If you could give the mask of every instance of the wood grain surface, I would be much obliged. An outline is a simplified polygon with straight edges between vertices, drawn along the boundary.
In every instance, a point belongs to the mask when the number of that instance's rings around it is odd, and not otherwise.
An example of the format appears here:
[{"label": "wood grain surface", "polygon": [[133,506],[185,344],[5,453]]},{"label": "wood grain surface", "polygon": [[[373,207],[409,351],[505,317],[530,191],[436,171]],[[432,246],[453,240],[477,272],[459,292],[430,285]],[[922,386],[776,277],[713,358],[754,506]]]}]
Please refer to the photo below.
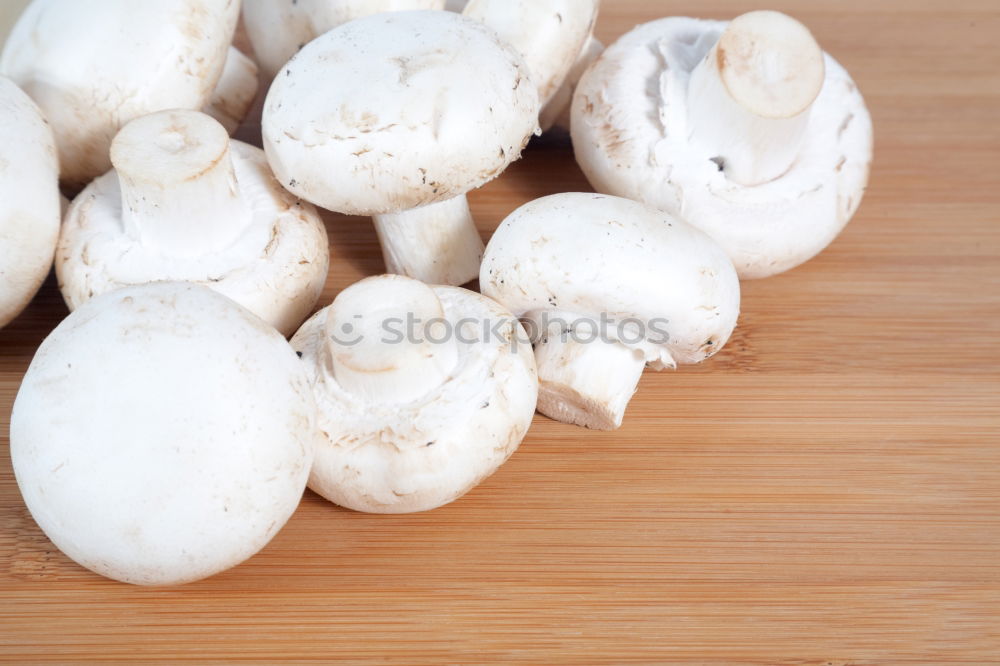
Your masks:
[{"label": "wood grain surface", "polygon": [[[859,215],[829,252],[783,277],[746,284],[742,323],[730,346],[706,365],[645,377],[622,431],[609,434],[586,432],[539,418],[518,454],[486,484],[450,507],[422,515],[383,518],[343,511],[309,494],[288,526],[263,553],[231,572],[178,590],[139,589],[104,580],[76,566],[52,546],[26,513],[12,476],[7,436],[11,402],[35,348],[66,312],[51,281],[21,319],[0,334],[0,657],[14,662],[215,661],[402,663],[625,663],[834,665],[1000,663],[1000,47],[1000,5],[994,0],[799,0],[771,4],[802,19],[856,78],[873,111],[878,147],[871,187]],[[470,199],[485,236],[516,206],[541,195],[588,189],[565,140],[548,139],[532,145],[522,162]],[[598,36],[610,42],[639,22],[678,13],[727,18],[760,6],[734,1],[605,0]],[[382,270],[375,234],[366,220],[329,217],[334,267],[323,302],[354,280]]]}]

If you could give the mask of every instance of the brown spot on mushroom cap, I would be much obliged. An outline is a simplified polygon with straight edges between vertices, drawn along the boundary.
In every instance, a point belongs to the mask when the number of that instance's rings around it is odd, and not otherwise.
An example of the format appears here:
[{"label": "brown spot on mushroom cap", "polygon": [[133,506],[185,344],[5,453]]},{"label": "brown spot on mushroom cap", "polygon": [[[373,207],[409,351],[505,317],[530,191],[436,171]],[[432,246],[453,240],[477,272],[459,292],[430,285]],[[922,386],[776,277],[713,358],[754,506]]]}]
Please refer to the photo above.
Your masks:
[{"label": "brown spot on mushroom cap", "polygon": [[724,46],[720,42],[716,49],[716,64],[720,73],[722,73],[728,68],[728,55]]}]

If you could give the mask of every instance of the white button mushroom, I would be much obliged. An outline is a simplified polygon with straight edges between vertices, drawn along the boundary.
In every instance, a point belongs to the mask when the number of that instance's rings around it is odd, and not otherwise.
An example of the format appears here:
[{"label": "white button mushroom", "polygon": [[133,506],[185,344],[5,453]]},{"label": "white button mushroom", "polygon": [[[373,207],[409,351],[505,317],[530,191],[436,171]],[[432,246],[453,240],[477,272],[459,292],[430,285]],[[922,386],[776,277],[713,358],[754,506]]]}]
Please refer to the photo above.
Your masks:
[{"label": "white button mushroom", "polygon": [[618,428],[645,366],[660,370],[703,361],[721,350],[736,326],[740,301],[739,281],[734,268],[724,251],[703,233],[667,214],[629,200],[600,195],[572,193],[541,198],[520,208],[502,223],[488,246],[480,277],[483,292],[529,322],[529,332],[536,345],[536,359],[540,381],[539,412],[557,420],[602,430]]},{"label": "white button mushroom", "polygon": [[872,154],[872,124],[864,101],[848,73],[831,57],[823,53],[805,26],[778,12],[753,12],[727,23],[683,18],[664,19],[640,26],[613,45],[582,78],[573,103],[572,133],[577,159],[596,190],[637,200],[682,217],[709,234],[729,252],[742,278],[760,278],[786,271],[809,260],[831,243],[858,209],[866,186]]},{"label": "white button mushroom", "polygon": [[442,10],[446,0],[294,0],[243,0],[243,15],[247,33],[267,80],[272,80],[293,55],[310,41],[336,27],[353,20],[382,12],[410,10]]},{"label": "white button mushroom", "polygon": [[543,109],[540,116],[540,124],[543,132],[547,132],[554,128],[558,128],[565,132],[569,131],[571,124],[571,109],[573,96],[577,86],[583,75],[605,50],[604,44],[595,38],[591,37],[579,55],[570,72],[557,92]]},{"label": "white button mushroom", "polygon": [[20,314],[35,295],[50,271],[59,231],[61,201],[58,186],[58,164],[52,131],[36,105],[10,80],[0,77],[0,329]]},{"label": "white button mushroom", "polygon": [[21,16],[7,42],[0,60],[0,72],[14,80],[37,102],[54,128],[64,183],[80,187],[110,169],[108,150],[117,130],[132,119],[155,111],[177,108],[201,109],[209,100],[223,69],[238,19],[240,3],[228,0],[104,0],[95,3],[76,0],[34,0]]},{"label": "white button mushroom", "polygon": [[311,312],[324,286],[330,260],[325,226],[312,206],[298,202],[273,179],[262,150],[230,139],[222,126],[206,115],[193,111],[164,111],[132,121],[117,136],[111,150],[116,169],[96,180],[77,197],[67,214],[56,257],[56,269],[63,295],[72,310],[93,296],[128,285],[165,280],[199,282],[225,294],[290,336]]},{"label": "white button mushroom", "polygon": [[331,306],[313,317],[291,341],[310,369],[320,413],[319,424],[322,435],[309,487],[332,502],[361,512],[402,513],[430,510],[457,499],[497,470],[517,448],[530,426],[536,403],[538,382],[530,346],[518,321],[499,305],[475,293],[455,287],[431,287],[402,276],[382,276],[365,280],[342,292]]},{"label": "white button mushroom", "polygon": [[317,436],[315,404],[304,368],[286,341],[266,324],[225,297],[195,284],[161,283],[128,288],[94,299],[67,318],[42,344],[17,395],[11,420],[10,451],[17,482],[33,518],[58,548],[82,566],[115,580],[144,585],[175,585],[207,577],[241,563],[267,544],[294,512],[305,489]]},{"label": "white button mushroom", "polygon": [[462,13],[467,17],[479,21],[492,28],[521,54],[525,61],[530,77],[538,88],[540,103],[544,106],[555,96],[591,37],[597,20],[600,0],[470,0]]},{"label": "white button mushroom", "polygon": [[257,96],[259,85],[257,65],[253,60],[234,47],[230,47],[222,75],[203,111],[224,126],[230,135],[234,134],[248,114]]},{"label": "white button mushroom", "polygon": [[266,100],[263,121],[264,147],[279,181],[298,196],[340,214],[373,215],[389,272],[411,276],[428,283],[458,285],[476,279],[484,246],[470,214],[465,194],[498,176],[521,152],[537,128],[538,100],[519,55],[485,26],[448,11],[392,12],[359,19],[328,32],[299,51],[275,81]]}]

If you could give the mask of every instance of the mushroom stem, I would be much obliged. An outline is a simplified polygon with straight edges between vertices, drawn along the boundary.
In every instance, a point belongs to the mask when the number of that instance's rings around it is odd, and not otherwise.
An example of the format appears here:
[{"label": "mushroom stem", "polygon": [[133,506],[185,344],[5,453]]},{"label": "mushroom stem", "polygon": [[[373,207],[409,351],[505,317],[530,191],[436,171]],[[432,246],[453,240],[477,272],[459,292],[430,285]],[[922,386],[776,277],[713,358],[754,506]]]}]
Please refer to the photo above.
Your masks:
[{"label": "mushroom stem", "polygon": [[485,247],[473,220],[466,197],[462,195],[446,201],[399,213],[375,215],[374,220],[388,272],[413,278],[429,284],[459,286],[478,278]]},{"label": "mushroom stem", "polygon": [[195,111],[166,111],[143,117],[126,125],[114,140],[111,151],[112,162],[117,172],[122,194],[122,218],[125,231],[142,244],[176,256],[198,256],[227,249],[235,241],[252,221],[252,210],[241,194],[231,157],[229,136],[220,124],[208,116]]},{"label": "mushroom stem", "polygon": [[807,28],[787,15],[772,11],[755,11],[734,19],[705,57],[693,70],[689,81],[687,102],[690,141],[701,145],[732,181],[749,187],[774,180],[788,171],[798,155],[808,126],[811,107],[822,89],[825,73],[823,52]]},{"label": "mushroom stem", "polygon": [[432,288],[420,282],[400,276],[386,275],[363,280],[340,294],[329,309],[325,322],[327,369],[344,390],[361,398],[382,403],[406,403],[420,398],[447,380],[458,362],[458,347],[454,333],[447,321],[441,302]]},{"label": "mushroom stem", "polygon": [[637,389],[638,383],[645,367],[645,361],[641,352],[631,349],[620,343],[598,339],[588,342],[573,339],[569,333],[561,335],[549,335],[538,342],[534,348],[540,384],[538,412],[555,420],[597,430],[615,430],[621,426],[627,406]]},{"label": "mushroom stem", "polygon": [[230,47],[222,75],[204,111],[222,124],[230,135],[235,133],[247,115],[256,97],[258,90],[258,68],[254,61],[234,47]]}]

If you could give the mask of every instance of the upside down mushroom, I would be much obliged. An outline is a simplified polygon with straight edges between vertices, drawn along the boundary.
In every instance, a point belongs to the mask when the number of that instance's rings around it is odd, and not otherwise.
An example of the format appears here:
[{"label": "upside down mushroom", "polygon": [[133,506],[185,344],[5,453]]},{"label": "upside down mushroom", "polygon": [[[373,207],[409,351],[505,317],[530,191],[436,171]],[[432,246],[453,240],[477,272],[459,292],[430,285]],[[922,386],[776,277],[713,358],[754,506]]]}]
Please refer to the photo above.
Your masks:
[{"label": "upside down mushroom", "polygon": [[202,286],[167,282],[124,289],[93,299],[62,322],[39,348],[17,395],[11,419],[10,452],[17,483],[33,518],[55,545],[78,564],[115,580],[142,585],[176,585],[208,577],[243,562],[267,544],[296,509],[305,489],[317,436],[315,405],[304,368],[286,341],[272,328],[232,301]]},{"label": "upside down mushroom", "polygon": [[56,267],[62,294],[72,310],[94,296],[128,285],[167,280],[198,282],[231,298],[289,336],[311,312],[324,286],[330,262],[326,229],[314,208],[295,199],[274,180],[262,150],[230,139],[222,125],[200,111],[161,111],[132,121],[117,135],[110,151],[115,169],[93,182],[74,201],[67,214],[57,250]]},{"label": "upside down mushroom", "polygon": [[319,411],[319,425],[322,435],[309,485],[316,492],[336,504],[359,511],[379,513],[404,513],[430,510],[456,500],[493,473],[514,453],[528,430],[535,410],[538,384],[530,346],[518,321],[499,305],[471,291],[453,287],[431,287],[403,276],[382,276],[364,280],[341,293],[332,305],[307,322],[291,342],[310,370]]},{"label": "upside down mushroom", "polygon": [[723,348],[735,328],[740,306],[740,285],[735,269],[723,250],[703,233],[663,212],[632,201],[604,195],[569,193],[542,198],[522,206],[503,222],[487,247],[480,280],[484,293],[526,321],[534,347],[540,383],[538,411],[556,420],[600,430],[618,429],[645,367],[658,370],[702,362]]},{"label": "upside down mushroom", "polygon": [[831,243],[857,211],[867,184],[872,153],[872,124],[862,96],[846,70],[820,48],[806,27],[779,12],[759,11],[740,16],[730,23],[671,17],[640,26],[612,45],[584,76],[576,91],[572,113],[572,136],[577,159],[595,190],[643,202],[678,216],[705,231],[727,250],[742,278],[762,278],[786,271],[808,261]]},{"label": "upside down mushroom", "polygon": [[52,131],[34,102],[10,80],[0,76],[0,328],[5,326],[21,313],[38,291],[50,271],[59,233],[61,202],[58,186],[58,163]]},{"label": "upside down mushroom", "polygon": [[263,140],[268,159],[279,180],[294,194],[323,208],[345,214],[373,216],[388,271],[433,284],[461,285],[477,278],[484,245],[469,210],[466,193],[494,179],[518,157],[538,127],[538,98],[521,57],[489,28],[455,13],[440,11],[416,11],[379,14],[347,23],[314,40],[294,57],[272,85],[263,110]]}]

